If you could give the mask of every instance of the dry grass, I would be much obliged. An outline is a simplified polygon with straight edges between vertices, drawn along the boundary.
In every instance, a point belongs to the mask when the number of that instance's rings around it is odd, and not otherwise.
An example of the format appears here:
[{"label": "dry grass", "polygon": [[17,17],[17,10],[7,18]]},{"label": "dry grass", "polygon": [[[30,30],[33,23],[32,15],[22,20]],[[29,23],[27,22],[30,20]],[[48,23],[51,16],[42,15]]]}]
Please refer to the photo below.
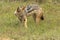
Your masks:
[{"label": "dry grass", "polygon": [[[14,12],[17,7],[23,5],[21,4],[26,5],[27,3],[11,2],[11,3],[6,2],[8,3],[4,2],[0,2],[0,39],[3,40],[60,40],[60,5],[58,4],[51,4],[47,3],[45,4],[40,4],[41,7],[43,7],[45,20],[44,21],[40,21],[40,24],[38,25],[35,24],[32,18],[33,17],[28,17],[28,28],[26,29],[25,27],[21,26],[21,22],[20,24],[19,21],[15,15],[14,16]],[[31,20],[32,20],[32,21],[31,22]]]}]

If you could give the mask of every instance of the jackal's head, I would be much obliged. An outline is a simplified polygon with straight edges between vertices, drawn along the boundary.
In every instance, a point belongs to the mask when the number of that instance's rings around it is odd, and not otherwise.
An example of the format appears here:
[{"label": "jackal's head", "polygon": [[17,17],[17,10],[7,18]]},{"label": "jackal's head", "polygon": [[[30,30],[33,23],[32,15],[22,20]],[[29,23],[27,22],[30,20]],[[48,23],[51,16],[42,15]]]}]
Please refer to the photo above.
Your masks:
[{"label": "jackal's head", "polygon": [[24,6],[22,7],[17,7],[16,11],[14,13],[18,18],[22,23],[23,17],[23,12],[25,8]]},{"label": "jackal's head", "polygon": [[17,16],[20,16],[23,12],[25,8],[24,5],[23,7],[19,8],[21,7],[17,7],[16,11],[13,13]]}]

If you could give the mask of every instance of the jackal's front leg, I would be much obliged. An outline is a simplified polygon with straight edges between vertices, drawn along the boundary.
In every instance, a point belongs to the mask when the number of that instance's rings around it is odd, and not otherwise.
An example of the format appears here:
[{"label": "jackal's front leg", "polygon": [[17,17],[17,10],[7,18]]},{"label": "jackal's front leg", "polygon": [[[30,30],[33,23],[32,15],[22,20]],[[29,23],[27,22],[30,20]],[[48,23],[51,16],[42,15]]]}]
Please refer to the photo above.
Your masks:
[{"label": "jackal's front leg", "polygon": [[24,25],[27,29],[27,18],[28,17],[24,16]]},{"label": "jackal's front leg", "polygon": [[25,19],[25,24],[24,22],[26,29],[27,27],[27,19]]},{"label": "jackal's front leg", "polygon": [[38,15],[36,15],[36,24],[39,24],[40,20],[40,16]]}]

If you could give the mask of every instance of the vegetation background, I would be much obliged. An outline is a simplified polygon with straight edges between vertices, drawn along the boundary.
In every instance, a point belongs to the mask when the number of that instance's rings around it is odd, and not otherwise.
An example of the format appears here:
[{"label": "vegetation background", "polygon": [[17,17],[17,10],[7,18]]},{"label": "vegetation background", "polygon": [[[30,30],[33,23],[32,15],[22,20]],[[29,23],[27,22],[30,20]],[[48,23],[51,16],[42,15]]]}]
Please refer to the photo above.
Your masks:
[{"label": "vegetation background", "polygon": [[[0,0],[0,40],[60,40],[60,0]],[[14,12],[18,6],[27,5],[27,4],[31,4],[32,3],[37,3],[41,6],[39,7],[42,7],[44,11],[44,16],[45,20],[44,21],[40,21],[39,25],[37,27],[36,24],[35,25],[34,21],[32,17],[28,17],[28,28],[27,29],[21,25],[21,24],[17,18],[14,14]]]}]

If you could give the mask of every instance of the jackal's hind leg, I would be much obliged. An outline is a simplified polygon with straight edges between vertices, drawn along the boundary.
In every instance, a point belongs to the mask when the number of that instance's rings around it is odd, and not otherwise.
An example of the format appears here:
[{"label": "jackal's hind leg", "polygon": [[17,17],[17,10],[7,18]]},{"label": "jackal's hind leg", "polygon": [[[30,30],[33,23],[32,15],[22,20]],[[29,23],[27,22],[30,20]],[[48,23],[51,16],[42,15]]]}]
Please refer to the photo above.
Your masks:
[{"label": "jackal's hind leg", "polygon": [[36,22],[36,14],[34,14],[32,15],[35,22]]},{"label": "jackal's hind leg", "polygon": [[36,17],[36,22],[38,25],[40,21],[40,17]]}]

